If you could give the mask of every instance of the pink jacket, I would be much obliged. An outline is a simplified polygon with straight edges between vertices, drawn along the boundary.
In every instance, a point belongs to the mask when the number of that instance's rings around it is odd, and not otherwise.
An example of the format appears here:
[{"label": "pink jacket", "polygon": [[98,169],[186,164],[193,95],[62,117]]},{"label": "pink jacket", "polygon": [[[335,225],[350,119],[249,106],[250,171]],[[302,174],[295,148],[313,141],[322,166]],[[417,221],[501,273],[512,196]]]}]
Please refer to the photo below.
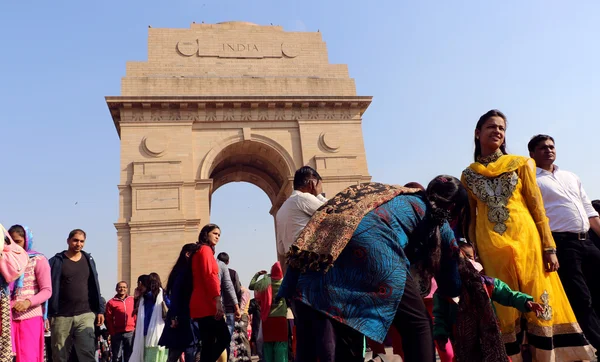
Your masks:
[{"label": "pink jacket", "polygon": [[37,255],[30,258],[24,274],[23,285],[19,294],[11,299],[11,307],[18,301],[29,300],[32,305],[24,312],[17,312],[13,309],[12,320],[23,320],[35,317],[40,317],[44,315],[44,311],[42,310],[42,306],[50,297],[52,293],[50,267],[47,259],[42,255]]}]

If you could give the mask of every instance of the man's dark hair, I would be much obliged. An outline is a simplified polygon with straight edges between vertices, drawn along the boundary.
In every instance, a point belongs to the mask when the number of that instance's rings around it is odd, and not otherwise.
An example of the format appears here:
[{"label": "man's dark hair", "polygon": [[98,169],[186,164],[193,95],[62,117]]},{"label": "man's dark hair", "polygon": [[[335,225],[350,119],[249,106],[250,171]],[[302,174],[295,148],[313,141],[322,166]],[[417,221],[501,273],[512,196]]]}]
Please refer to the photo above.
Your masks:
[{"label": "man's dark hair", "polygon": [[554,144],[555,142],[552,136],[542,134],[538,134],[531,138],[531,139],[528,144],[528,148],[529,152],[534,152],[539,143],[547,140],[551,140]]},{"label": "man's dark hair", "polygon": [[74,238],[73,237],[77,234],[82,234],[84,237],[85,238],[87,237],[85,231],[84,231],[81,229],[73,229],[69,234],[68,239]]},{"label": "man's dark hair", "polygon": [[115,289],[117,289],[119,285],[120,284],[124,283],[127,287],[129,287],[127,282],[123,280],[121,281],[119,281],[116,285]]},{"label": "man's dark hair", "polygon": [[297,190],[302,188],[309,184],[310,180],[314,180],[321,181],[322,179],[318,172],[311,167],[307,166],[303,166],[295,172],[294,181],[294,189]]},{"label": "man's dark hair", "polygon": [[595,210],[600,213],[600,200],[593,200],[591,203]]},{"label": "man's dark hair", "polygon": [[405,183],[404,187],[410,188],[414,188],[422,190],[420,191],[425,191],[425,189],[420,183],[416,182],[410,182],[406,184]]},{"label": "man's dark hair", "polygon": [[230,264],[229,263],[230,258],[228,254],[224,252],[222,252],[218,254],[217,259],[221,261],[226,264]]}]

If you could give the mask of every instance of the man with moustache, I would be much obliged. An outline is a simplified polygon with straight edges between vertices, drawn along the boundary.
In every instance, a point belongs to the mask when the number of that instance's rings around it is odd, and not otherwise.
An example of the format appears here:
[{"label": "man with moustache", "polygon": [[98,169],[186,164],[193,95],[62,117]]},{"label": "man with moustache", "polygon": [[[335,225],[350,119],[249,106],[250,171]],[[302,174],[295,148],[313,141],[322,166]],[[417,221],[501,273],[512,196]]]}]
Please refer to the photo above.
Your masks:
[{"label": "man with moustache", "polygon": [[591,240],[589,233],[590,229],[600,235],[600,218],[586,194],[579,178],[573,173],[560,169],[554,164],[556,157],[556,150],[554,140],[550,135],[535,135],[528,144],[530,155],[536,162],[537,168],[537,182],[541,192],[545,208],[557,249],[545,251],[556,253],[560,266],[558,273],[570,303],[577,319],[587,339],[596,350],[600,350],[600,280],[597,276],[597,269],[600,264],[600,251]]},{"label": "man with moustache", "polygon": [[73,348],[79,362],[95,362],[96,345],[95,340],[95,326],[101,326],[104,322],[104,313],[105,305],[102,301],[95,262],[91,255],[82,250],[86,240],[86,233],[80,229],[76,229],[70,232],[67,241],[68,249],[57,254],[49,260],[53,293],[48,304],[48,316],[51,326],[51,340],[54,362],[68,362],[70,352]]}]

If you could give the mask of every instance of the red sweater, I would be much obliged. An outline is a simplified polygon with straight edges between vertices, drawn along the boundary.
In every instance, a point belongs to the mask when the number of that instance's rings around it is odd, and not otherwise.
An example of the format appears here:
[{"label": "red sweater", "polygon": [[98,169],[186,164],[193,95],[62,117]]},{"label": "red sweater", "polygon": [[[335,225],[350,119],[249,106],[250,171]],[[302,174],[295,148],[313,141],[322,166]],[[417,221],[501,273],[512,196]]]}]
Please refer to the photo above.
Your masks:
[{"label": "red sweater", "polygon": [[201,318],[209,316],[214,316],[216,313],[216,303],[214,298],[220,295],[220,290],[219,269],[212,250],[208,245],[202,245],[200,249],[194,255],[192,261],[193,287],[190,303],[190,314],[191,318]]},{"label": "red sweater", "polygon": [[136,318],[133,314],[134,304],[134,298],[131,296],[127,296],[123,301],[116,296],[106,303],[105,317],[105,324],[110,335],[113,335],[117,333],[130,332],[135,329]]}]

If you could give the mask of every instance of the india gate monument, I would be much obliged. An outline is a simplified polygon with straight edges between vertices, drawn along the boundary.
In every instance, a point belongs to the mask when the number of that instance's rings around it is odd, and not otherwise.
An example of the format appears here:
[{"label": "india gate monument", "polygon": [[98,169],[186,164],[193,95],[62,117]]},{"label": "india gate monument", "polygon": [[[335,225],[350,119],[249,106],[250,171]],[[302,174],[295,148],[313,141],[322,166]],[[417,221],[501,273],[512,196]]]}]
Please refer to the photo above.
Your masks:
[{"label": "india gate monument", "polygon": [[[118,279],[134,283],[138,275],[156,271],[165,280],[183,244],[196,241],[201,227],[210,222],[211,194],[229,182],[250,182],[265,192],[273,206],[268,211],[274,218],[281,205],[292,192],[294,171],[305,164],[315,168],[323,178],[323,189],[329,198],[348,185],[369,181],[361,124],[363,114],[371,102],[371,97],[357,96],[355,84],[345,64],[330,64],[326,45],[319,32],[285,32],[281,26],[262,26],[245,22],[227,22],[216,24],[192,24],[189,29],[148,28],[148,61],[127,61],[125,74],[121,82],[121,95],[105,97],[120,140],[119,216],[115,224],[118,238]],[[266,241],[276,248],[276,240]]]}]

